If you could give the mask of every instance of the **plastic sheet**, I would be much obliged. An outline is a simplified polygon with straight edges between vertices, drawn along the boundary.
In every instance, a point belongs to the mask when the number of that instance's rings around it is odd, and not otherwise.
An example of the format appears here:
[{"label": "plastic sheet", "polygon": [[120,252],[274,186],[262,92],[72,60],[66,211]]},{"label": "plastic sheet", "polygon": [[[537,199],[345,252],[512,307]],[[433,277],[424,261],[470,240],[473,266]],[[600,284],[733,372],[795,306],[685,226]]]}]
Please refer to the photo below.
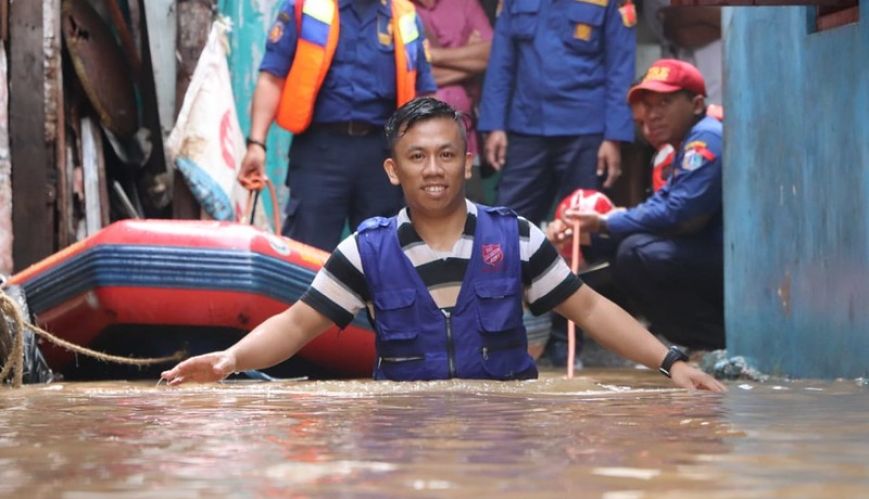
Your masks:
[{"label": "plastic sheet", "polygon": [[[166,143],[167,150],[199,203],[209,216],[217,220],[231,221],[240,219],[247,201],[247,192],[235,181],[245,150],[244,138],[241,131],[236,112],[229,70],[226,60],[227,44],[225,35],[229,28],[227,21],[219,20],[214,23],[193,75],[175,126]],[[256,219],[256,225],[265,228],[269,224],[262,215]]]}]

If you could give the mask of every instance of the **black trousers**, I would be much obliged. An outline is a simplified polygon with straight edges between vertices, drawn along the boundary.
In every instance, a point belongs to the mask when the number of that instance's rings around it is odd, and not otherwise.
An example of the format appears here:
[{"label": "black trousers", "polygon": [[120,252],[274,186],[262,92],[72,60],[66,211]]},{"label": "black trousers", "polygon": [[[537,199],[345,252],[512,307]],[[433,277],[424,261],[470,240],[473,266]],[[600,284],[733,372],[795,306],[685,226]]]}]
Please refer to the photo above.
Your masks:
[{"label": "black trousers", "polygon": [[638,233],[627,237],[618,243],[613,262],[613,278],[617,287],[626,295],[636,310],[650,321],[652,331],[679,345],[694,349],[719,349],[725,346],[723,302],[723,248],[721,243],[702,237],[667,237],[645,233]]}]

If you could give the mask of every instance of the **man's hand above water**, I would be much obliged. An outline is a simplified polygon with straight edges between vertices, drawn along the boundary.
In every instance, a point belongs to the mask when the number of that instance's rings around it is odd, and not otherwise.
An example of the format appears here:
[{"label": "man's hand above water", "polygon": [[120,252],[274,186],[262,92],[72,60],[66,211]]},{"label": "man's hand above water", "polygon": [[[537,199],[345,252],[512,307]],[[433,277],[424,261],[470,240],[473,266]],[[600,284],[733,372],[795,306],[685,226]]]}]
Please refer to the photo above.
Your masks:
[{"label": "man's hand above water", "polygon": [[219,351],[193,357],[180,363],[173,368],[162,373],[160,377],[172,386],[187,382],[194,382],[205,383],[219,381],[225,378],[235,370],[236,363],[235,356],[227,351]]},{"label": "man's hand above water", "polygon": [[726,386],[711,376],[705,373],[683,361],[678,361],[671,367],[670,372],[673,383],[680,387],[692,390],[706,390],[714,392],[727,392]]}]

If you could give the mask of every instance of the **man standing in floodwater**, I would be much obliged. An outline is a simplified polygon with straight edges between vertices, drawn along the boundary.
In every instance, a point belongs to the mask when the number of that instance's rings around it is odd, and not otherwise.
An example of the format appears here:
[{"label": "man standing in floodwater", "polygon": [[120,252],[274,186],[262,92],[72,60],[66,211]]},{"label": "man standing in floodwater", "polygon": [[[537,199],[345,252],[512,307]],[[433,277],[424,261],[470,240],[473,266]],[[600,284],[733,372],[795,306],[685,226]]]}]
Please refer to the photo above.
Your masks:
[{"label": "man standing in floodwater", "polygon": [[602,344],[631,359],[664,372],[680,387],[725,391],[724,385],[686,363],[684,355],[663,345],[622,309],[584,285],[568,268],[541,231],[508,209],[475,205],[465,199],[464,187],[473,165],[460,112],[433,98],[419,98],[401,107],[385,126],[391,153],[383,165],[390,182],[402,188],[408,207],[392,218],[372,218],[362,223],[356,232],[339,245],[304,296],[285,311],[266,320],[228,350],[193,357],[161,374],[172,386],[187,381],[209,382],[221,380],[232,372],[273,366],[295,354],[303,345],[333,325],[344,326],[367,304],[376,330],[377,363],[374,367],[374,379],[427,380],[458,378],[511,380],[537,378],[537,369],[527,351],[527,341],[522,319],[523,296],[537,314],[552,308],[579,325]]}]

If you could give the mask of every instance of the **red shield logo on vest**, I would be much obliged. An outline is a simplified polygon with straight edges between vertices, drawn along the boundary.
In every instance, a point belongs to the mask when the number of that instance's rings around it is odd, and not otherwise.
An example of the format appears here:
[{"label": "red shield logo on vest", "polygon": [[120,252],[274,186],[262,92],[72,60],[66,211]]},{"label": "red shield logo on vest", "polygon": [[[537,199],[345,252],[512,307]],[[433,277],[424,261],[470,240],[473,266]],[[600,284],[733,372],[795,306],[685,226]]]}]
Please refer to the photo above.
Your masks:
[{"label": "red shield logo on vest", "polygon": [[482,244],[482,257],[485,264],[492,267],[499,267],[503,260],[504,255],[500,244],[494,243],[496,244]]}]

